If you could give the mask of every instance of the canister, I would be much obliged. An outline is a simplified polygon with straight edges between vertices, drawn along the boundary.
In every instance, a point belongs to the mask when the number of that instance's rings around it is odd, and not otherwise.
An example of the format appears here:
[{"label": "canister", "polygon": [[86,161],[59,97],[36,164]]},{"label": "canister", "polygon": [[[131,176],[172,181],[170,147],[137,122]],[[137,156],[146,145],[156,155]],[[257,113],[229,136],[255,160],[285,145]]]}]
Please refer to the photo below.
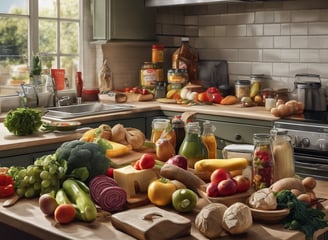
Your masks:
[{"label": "canister", "polygon": [[251,82],[248,80],[236,80],[235,83],[235,94],[237,98],[241,99],[243,97],[249,97],[250,95],[250,90]]}]

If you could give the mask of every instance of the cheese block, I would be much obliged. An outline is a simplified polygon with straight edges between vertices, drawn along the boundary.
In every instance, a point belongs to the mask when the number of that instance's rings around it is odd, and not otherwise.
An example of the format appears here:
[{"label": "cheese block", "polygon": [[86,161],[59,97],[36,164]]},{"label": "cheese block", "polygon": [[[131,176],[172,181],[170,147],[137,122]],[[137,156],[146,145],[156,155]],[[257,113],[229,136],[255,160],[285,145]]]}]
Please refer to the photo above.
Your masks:
[{"label": "cheese block", "polygon": [[114,174],[114,178],[117,182],[119,186],[125,190],[127,194],[127,202],[132,204],[138,201],[143,201],[148,199],[147,194],[148,186],[152,180],[158,178],[158,174],[155,169],[136,170],[133,166],[129,165],[121,168],[115,169]]}]

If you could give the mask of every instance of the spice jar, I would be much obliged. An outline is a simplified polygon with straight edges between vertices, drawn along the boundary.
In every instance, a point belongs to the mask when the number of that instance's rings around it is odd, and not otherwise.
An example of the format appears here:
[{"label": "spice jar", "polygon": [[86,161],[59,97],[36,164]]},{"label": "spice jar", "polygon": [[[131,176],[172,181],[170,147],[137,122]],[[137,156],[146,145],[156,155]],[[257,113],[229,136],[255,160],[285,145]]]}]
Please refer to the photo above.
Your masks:
[{"label": "spice jar", "polygon": [[241,99],[243,97],[249,97],[250,95],[250,81],[248,80],[236,80],[235,85],[235,94],[237,98]]},{"label": "spice jar", "polygon": [[179,154],[183,156],[187,159],[188,163],[188,167],[193,168],[194,168],[194,164],[198,161],[202,159],[207,158],[207,152],[206,148],[201,139],[201,131],[200,127],[199,122],[189,122],[186,126],[186,134],[184,139],[179,149]]},{"label": "spice jar", "polygon": [[280,130],[274,129],[270,131],[273,139],[273,154],[275,162],[274,179],[274,181],[287,177],[292,177],[295,175],[294,158],[294,152],[292,144],[292,138],[288,135],[288,131],[286,130]]},{"label": "spice jar", "polygon": [[164,61],[164,45],[160,44],[153,44],[152,47],[152,62],[155,63],[163,63]]},{"label": "spice jar", "polygon": [[258,133],[260,134],[254,134],[253,137],[254,146],[252,166],[253,171],[252,178],[253,183],[255,191],[264,188],[269,187],[274,181],[274,159],[272,149],[272,139],[270,134]]}]

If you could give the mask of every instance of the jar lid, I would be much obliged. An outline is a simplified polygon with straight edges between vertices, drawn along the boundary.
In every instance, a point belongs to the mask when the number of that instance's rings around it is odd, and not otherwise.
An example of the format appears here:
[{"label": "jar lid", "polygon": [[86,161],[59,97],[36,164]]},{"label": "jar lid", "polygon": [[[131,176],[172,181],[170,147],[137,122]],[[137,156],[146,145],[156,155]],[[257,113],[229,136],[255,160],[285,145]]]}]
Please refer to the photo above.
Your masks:
[{"label": "jar lid", "polygon": [[250,85],[250,81],[248,80],[237,80],[236,79],[235,84],[240,85]]},{"label": "jar lid", "polygon": [[152,49],[163,50],[164,49],[164,45],[162,44],[153,44],[152,47]]}]

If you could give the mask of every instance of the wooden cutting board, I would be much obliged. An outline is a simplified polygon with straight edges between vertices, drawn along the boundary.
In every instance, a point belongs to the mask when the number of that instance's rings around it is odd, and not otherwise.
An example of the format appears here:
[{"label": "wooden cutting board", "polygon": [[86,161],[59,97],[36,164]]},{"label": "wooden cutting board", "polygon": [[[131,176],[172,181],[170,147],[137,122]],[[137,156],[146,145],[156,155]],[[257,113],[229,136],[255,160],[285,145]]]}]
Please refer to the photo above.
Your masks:
[{"label": "wooden cutting board", "polygon": [[151,240],[155,239],[160,240],[166,240],[173,239],[184,236],[189,235],[191,230],[191,221],[188,219],[176,213],[167,211],[163,209],[156,207],[150,206],[152,207],[145,207],[127,210],[127,211],[117,213],[112,215],[111,220],[114,227],[122,231],[127,233],[140,240]]},{"label": "wooden cutting board", "polygon": [[146,148],[139,151],[133,151],[133,150],[129,152],[128,153],[118,157],[114,157],[110,159],[116,164],[121,165],[125,165],[136,161],[145,153],[154,152],[154,150],[152,149],[148,149]]}]

